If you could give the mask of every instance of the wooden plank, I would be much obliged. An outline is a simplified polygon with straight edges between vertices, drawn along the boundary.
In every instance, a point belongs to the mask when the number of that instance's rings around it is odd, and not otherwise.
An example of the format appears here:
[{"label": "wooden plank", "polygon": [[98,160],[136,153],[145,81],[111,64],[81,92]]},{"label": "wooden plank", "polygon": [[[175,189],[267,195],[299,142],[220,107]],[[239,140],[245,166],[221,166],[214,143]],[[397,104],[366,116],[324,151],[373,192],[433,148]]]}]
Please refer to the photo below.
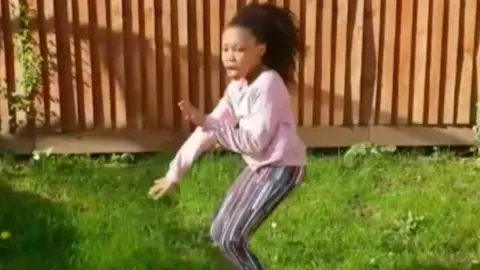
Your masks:
[{"label": "wooden plank", "polygon": [[473,30],[475,29],[476,25],[477,0],[465,0],[464,24],[463,35],[463,41],[461,44],[461,59],[463,60],[461,64],[460,84],[460,88],[458,94],[458,101],[459,99],[457,115],[456,124],[471,124],[471,114],[472,113],[471,103],[473,87],[472,83],[473,79],[474,49],[475,35],[473,35]]},{"label": "wooden plank", "polygon": [[141,68],[142,64],[142,52],[141,48],[142,30],[144,33],[144,25],[142,25],[142,20],[140,12],[140,4],[142,4],[144,0],[140,0],[131,2],[131,21],[130,52],[131,53],[125,54],[130,56],[131,65],[130,69],[132,72],[128,74],[131,81],[131,89],[126,89],[131,92],[131,100],[132,110],[135,115],[136,127],[138,129],[143,129],[144,127],[143,101],[146,89],[142,88],[143,78],[144,74]]},{"label": "wooden plank", "polygon": [[382,62],[381,66],[382,68],[381,87],[379,88],[380,100],[379,124],[391,124],[393,116],[392,105],[394,101],[393,98],[393,92],[395,76],[395,64],[396,30],[397,1],[386,1],[384,6],[385,10],[384,29],[384,39],[382,55]]},{"label": "wooden plank", "polygon": [[17,68],[15,62],[15,54],[13,38],[13,28],[14,26],[11,22],[11,20],[15,15],[9,0],[1,0],[2,16],[2,25],[4,52],[5,76],[6,91],[7,97],[6,110],[3,112],[6,117],[7,122],[4,127],[7,129],[6,132],[11,133],[15,133],[17,128],[17,116],[16,110],[12,109],[10,100],[12,93],[12,91],[16,85],[16,73],[18,73]]},{"label": "wooden plank", "polygon": [[396,124],[400,125],[404,125],[409,123],[410,114],[409,110],[410,108],[410,104],[413,100],[413,96],[410,96],[412,83],[411,72],[413,56],[412,52],[413,36],[414,8],[414,0],[404,0],[400,2],[401,7],[400,24],[400,33],[399,42],[400,44],[398,62],[399,60],[398,69],[398,78],[397,105]]},{"label": "wooden plank", "polygon": [[[110,129],[112,126],[110,85],[109,62],[110,53],[109,52],[109,37],[107,21],[107,16],[109,9],[108,1],[96,2],[96,8],[97,10],[96,15],[97,27],[91,32],[95,33],[92,37],[93,44],[97,43],[97,47],[94,52],[98,57],[95,61],[94,66],[92,63],[92,70],[97,70],[99,74],[96,78],[97,82],[98,91],[95,97],[96,101],[94,103],[97,108],[98,120],[99,126],[103,128]],[[92,18],[95,13],[92,12]]]},{"label": "wooden plank", "polygon": [[73,94],[71,66],[72,68],[70,53],[70,42],[69,38],[70,34],[68,27],[68,12],[64,12],[69,9],[65,1],[54,1],[55,26],[57,50],[58,74],[58,81],[60,105],[60,116],[62,131],[70,132],[75,130],[77,127],[75,107],[75,99]]},{"label": "wooden plank", "polygon": [[[180,96],[178,102],[181,100],[190,100],[189,87],[190,74],[189,73],[189,55],[188,51],[189,47],[188,28],[187,0],[177,0],[177,15],[178,21],[177,25],[178,33],[178,44],[180,51],[179,58],[175,60],[179,62],[179,86]],[[182,130],[187,131],[189,130],[190,125],[189,121],[182,120]]]},{"label": "wooden plank", "polygon": [[[382,16],[381,12],[383,7],[382,3],[385,3],[381,0],[368,0],[368,5],[366,2],[366,6],[371,13],[371,20],[372,36],[373,44],[367,43],[371,46],[373,45],[373,54],[371,48],[367,57],[375,58],[373,62],[370,58],[367,63],[371,63],[373,65],[373,69],[368,76],[373,76],[374,79],[370,78],[371,84],[367,81],[367,87],[373,87],[372,102],[372,107],[369,122],[371,124],[377,124],[378,120],[378,115],[380,111],[379,99],[380,85],[380,80],[379,76],[381,73],[380,69],[381,65],[380,59],[381,29]],[[367,39],[368,42],[372,40]]]},{"label": "wooden plank", "polygon": [[140,46],[141,54],[142,82],[141,86],[143,90],[142,101],[142,111],[144,123],[144,129],[155,129],[158,123],[157,120],[160,116],[158,112],[157,94],[161,94],[157,88],[157,81],[156,77],[158,73],[157,68],[159,66],[156,62],[156,50],[161,51],[161,46],[155,48],[157,23],[155,12],[155,0],[145,0],[143,6],[139,6],[139,10],[143,10],[142,16],[138,18],[143,18],[139,25],[144,25],[144,30],[141,35]]},{"label": "wooden plank", "polygon": [[306,0],[305,15],[305,23],[304,32],[306,52],[304,66],[304,75],[303,98],[302,102],[303,106],[303,126],[313,126],[314,101],[315,81],[315,63],[317,58],[316,55],[317,44],[316,44],[318,32],[317,31],[317,26],[316,19],[318,15],[316,11],[320,9],[317,6],[319,1],[315,0]]},{"label": "wooden plank", "polygon": [[109,41],[113,44],[111,48],[112,50],[110,57],[114,68],[111,71],[112,76],[115,80],[114,94],[112,96],[112,101],[114,104],[116,120],[116,129],[122,129],[127,128],[127,100],[126,102],[127,95],[126,90],[125,69],[124,65],[125,59],[124,33],[123,26],[123,9],[122,0],[111,0],[110,7],[111,17],[112,23],[111,32],[109,36]]},{"label": "wooden plank", "polygon": [[186,138],[186,134],[173,132],[170,130],[163,130],[150,131],[130,130],[115,131],[101,130],[81,132],[70,134],[38,134],[36,141],[35,150],[39,150],[52,147],[52,153],[59,153],[63,154],[72,153],[78,154],[89,153],[116,153],[120,152],[125,153],[147,152],[160,150],[165,151],[174,151],[179,148]]},{"label": "wooden plank", "polygon": [[425,90],[427,75],[428,35],[428,28],[430,7],[429,5],[430,1],[417,1],[418,5],[416,15],[417,20],[415,38],[416,42],[415,47],[416,48],[415,53],[414,87],[413,114],[412,124],[423,124],[424,120],[425,110],[424,106],[425,102]]},{"label": "wooden plank", "polygon": [[[299,101],[300,95],[300,61],[301,63],[300,56],[296,61],[297,70],[294,78],[295,82],[290,86],[291,90],[291,103],[295,121],[297,125],[301,125],[301,111],[302,105],[300,99]],[[301,5],[300,1],[289,1],[289,7],[298,20],[300,20],[301,12]]]},{"label": "wooden plank", "polygon": [[[369,141],[380,145],[413,146],[465,146],[474,144],[474,132],[469,128],[448,127],[444,128],[418,127],[396,127],[374,126],[371,131],[365,127],[355,127],[351,128],[339,127],[303,127],[298,129],[299,136],[309,148],[338,147],[348,147],[352,145]],[[125,153],[161,151],[176,151],[181,145],[189,134],[182,132],[172,132],[171,130],[137,131],[123,130],[125,131],[98,131],[80,132],[69,134],[39,134],[36,143],[36,150],[52,147],[53,153],[108,153],[121,152]],[[24,144],[17,143],[14,148],[22,148]],[[8,143],[1,144],[2,141],[0,137],[0,150]]]},{"label": "wooden plank", "polygon": [[135,85],[135,76],[137,69],[135,69],[135,58],[133,54],[134,52],[134,20],[131,1],[122,1],[123,36],[124,53],[124,78],[125,82],[124,86],[126,110],[127,122],[127,128],[132,129],[139,129],[140,125],[138,114],[139,109],[138,106],[137,95]]},{"label": "wooden plank", "polygon": [[443,116],[443,124],[453,124],[454,122],[455,95],[457,87],[457,70],[460,31],[460,19],[461,1],[454,1],[450,0],[447,10],[448,12],[447,32],[445,33],[447,37],[446,69],[445,90],[445,98]]},{"label": "wooden plank", "polygon": [[195,6],[196,18],[196,34],[197,32],[196,41],[197,41],[198,69],[197,77],[198,81],[197,92],[197,104],[198,108],[201,112],[205,114],[207,113],[205,104],[206,94],[205,92],[209,90],[206,86],[205,76],[206,78],[207,74],[206,70],[209,68],[205,64],[205,39],[208,38],[205,34],[204,31],[206,23],[205,22],[203,5],[204,7],[204,0],[197,0]]},{"label": "wooden plank", "polygon": [[330,119],[333,119],[333,103],[331,98],[332,92],[332,51],[333,29],[333,0],[323,0],[322,5],[321,38],[322,42],[320,50],[321,50],[321,65],[320,74],[321,78],[320,85],[320,98],[321,102],[320,117],[320,126],[329,126],[331,122]]},{"label": "wooden plank", "polygon": [[336,23],[335,52],[334,88],[334,101],[333,108],[334,106],[333,125],[336,126],[344,125],[344,115],[345,107],[344,109],[345,88],[347,57],[347,32],[349,5],[348,0],[339,0],[335,2],[337,6],[336,13],[337,17],[335,23]]},{"label": "wooden plank", "polygon": [[154,58],[155,64],[155,72],[154,76],[155,80],[155,86],[154,90],[156,93],[156,107],[157,123],[156,128],[161,128],[164,124],[164,111],[163,100],[165,91],[163,87],[164,79],[164,51],[165,49],[163,37],[163,9],[162,2],[153,0],[154,16],[154,48],[155,54]]},{"label": "wooden plank", "polygon": [[44,101],[48,103],[49,111],[45,113],[49,115],[51,125],[46,128],[53,132],[59,132],[62,130],[60,116],[60,98],[58,80],[58,60],[56,36],[54,22],[55,18],[54,11],[54,0],[44,0],[44,14],[47,21],[45,25],[46,41],[46,49],[48,57],[43,59],[46,61],[49,83],[48,89],[49,89],[48,97]]},{"label": "wooden plank", "polygon": [[118,125],[117,98],[117,89],[116,82],[117,80],[115,76],[116,69],[115,62],[116,61],[115,48],[117,46],[115,38],[115,34],[113,31],[113,22],[114,18],[112,16],[113,13],[112,8],[112,0],[105,0],[105,27],[106,51],[104,52],[106,59],[106,63],[105,63],[108,75],[108,85],[105,86],[108,88],[108,97],[109,103],[108,107],[110,112],[110,121],[112,129],[117,129]]},{"label": "wooden plank", "polygon": [[427,124],[438,124],[439,116],[439,111],[440,85],[441,67],[443,55],[442,56],[443,34],[443,28],[445,5],[445,0],[433,0],[431,28],[432,33],[431,38],[430,63],[429,84],[429,89],[427,89],[429,93],[428,97],[428,111]]},{"label": "wooden plank", "polygon": [[[0,31],[2,37],[3,37],[0,41],[0,81],[3,88],[7,83],[7,79],[6,75],[8,68],[6,54],[6,44],[8,44],[10,39],[5,33],[5,28],[8,24],[5,19],[9,17],[9,15],[5,16],[3,12],[9,12],[4,10],[4,6],[3,1],[0,5],[1,26]],[[0,134],[9,134],[9,121],[8,100],[6,96],[5,98],[3,92],[0,98]]]},{"label": "wooden plank", "polygon": [[380,145],[413,146],[464,146],[473,145],[475,137],[474,131],[470,128],[454,127],[439,128],[431,127],[422,127],[414,126],[394,127],[377,126],[371,127],[370,134],[370,142]]},{"label": "wooden plank", "polygon": [[74,58],[75,63],[76,89],[77,99],[79,103],[78,106],[79,124],[80,122],[79,128],[88,130],[94,128],[94,104],[92,86],[93,88],[93,82],[90,65],[91,57],[90,32],[88,27],[89,23],[88,2],[81,0],[73,0],[72,5],[72,16],[74,25],[73,29],[75,52]]},{"label": "wooden plank", "polygon": [[[99,18],[104,17],[105,11],[101,7],[95,0],[88,0],[88,33],[90,50],[89,57],[91,80],[92,102],[94,128],[107,128],[104,107],[104,98],[102,93],[103,89],[102,84],[102,74],[100,66],[100,53],[99,49],[100,44],[99,35]],[[103,10],[103,14],[100,12]]]},{"label": "wooden plank", "polygon": [[353,15],[354,20],[351,24],[353,28],[351,36],[352,36],[350,51],[350,62],[346,64],[350,65],[350,85],[346,87],[350,89],[351,109],[352,119],[352,124],[357,126],[360,122],[361,98],[361,87],[362,65],[363,43],[364,21],[365,0],[357,0],[355,10],[349,10]]},{"label": "wooden plank", "polygon": [[163,100],[162,98],[163,103],[161,107],[163,108],[162,117],[163,115],[163,127],[174,128],[174,117],[173,113],[177,108],[176,104],[174,104],[173,92],[172,65],[172,33],[171,26],[172,10],[170,1],[162,1],[162,22],[163,44]]},{"label": "wooden plank", "polygon": [[220,44],[221,36],[219,24],[220,20],[220,0],[212,0],[204,2],[207,7],[208,9],[208,14],[205,14],[208,19],[208,34],[205,38],[209,37],[209,42],[205,45],[210,47],[209,55],[209,59],[208,66],[211,68],[209,86],[210,93],[208,102],[207,103],[207,110],[211,111],[218,102],[223,94],[223,89],[221,89],[220,71],[221,67],[220,54]]},{"label": "wooden plank", "polygon": [[50,102],[50,82],[49,65],[48,56],[49,56],[47,40],[47,31],[48,25],[46,21],[45,6],[45,0],[37,0],[36,7],[36,11],[38,32],[39,52],[41,56],[42,60],[41,68],[42,84],[39,95],[35,102],[36,110],[36,127],[42,130],[47,130],[51,127]]}]

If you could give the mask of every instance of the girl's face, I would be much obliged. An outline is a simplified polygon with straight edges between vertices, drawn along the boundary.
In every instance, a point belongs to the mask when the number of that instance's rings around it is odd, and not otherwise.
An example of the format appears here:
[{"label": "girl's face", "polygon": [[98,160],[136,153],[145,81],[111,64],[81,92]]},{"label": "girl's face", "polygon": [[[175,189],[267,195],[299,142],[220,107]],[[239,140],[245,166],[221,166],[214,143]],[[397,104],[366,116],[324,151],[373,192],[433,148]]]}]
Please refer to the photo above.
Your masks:
[{"label": "girl's face", "polygon": [[237,27],[229,27],[224,30],[222,41],[222,61],[228,77],[232,79],[244,79],[253,70],[257,68],[261,65],[261,60],[266,48],[264,44],[260,44],[248,29]]}]

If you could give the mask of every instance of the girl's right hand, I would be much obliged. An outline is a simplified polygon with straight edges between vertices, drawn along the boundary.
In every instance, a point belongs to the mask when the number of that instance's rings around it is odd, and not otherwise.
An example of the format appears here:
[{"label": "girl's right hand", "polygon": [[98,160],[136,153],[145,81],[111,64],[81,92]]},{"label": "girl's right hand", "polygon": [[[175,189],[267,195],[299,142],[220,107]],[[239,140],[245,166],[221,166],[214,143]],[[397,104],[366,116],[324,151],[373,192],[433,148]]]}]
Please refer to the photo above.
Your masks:
[{"label": "girl's right hand", "polygon": [[178,185],[177,183],[173,183],[169,181],[164,177],[154,181],[154,183],[149,190],[148,194],[154,199],[156,200],[169,194],[170,194],[178,189]]}]

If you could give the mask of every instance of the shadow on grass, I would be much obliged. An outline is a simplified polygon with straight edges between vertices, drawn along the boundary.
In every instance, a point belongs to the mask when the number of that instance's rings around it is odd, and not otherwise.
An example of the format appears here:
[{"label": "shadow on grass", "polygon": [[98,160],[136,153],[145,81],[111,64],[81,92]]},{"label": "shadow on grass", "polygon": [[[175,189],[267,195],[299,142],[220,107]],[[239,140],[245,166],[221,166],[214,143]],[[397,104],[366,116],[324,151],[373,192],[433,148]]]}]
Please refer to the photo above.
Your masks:
[{"label": "shadow on grass", "polygon": [[60,205],[50,200],[33,193],[16,191],[7,183],[3,180],[0,180],[0,230],[11,232],[11,238],[0,240],[0,269],[12,269],[21,270],[25,269],[52,270],[69,269],[71,265],[69,260],[75,238],[76,232],[75,228],[69,223],[69,219],[64,214]]}]

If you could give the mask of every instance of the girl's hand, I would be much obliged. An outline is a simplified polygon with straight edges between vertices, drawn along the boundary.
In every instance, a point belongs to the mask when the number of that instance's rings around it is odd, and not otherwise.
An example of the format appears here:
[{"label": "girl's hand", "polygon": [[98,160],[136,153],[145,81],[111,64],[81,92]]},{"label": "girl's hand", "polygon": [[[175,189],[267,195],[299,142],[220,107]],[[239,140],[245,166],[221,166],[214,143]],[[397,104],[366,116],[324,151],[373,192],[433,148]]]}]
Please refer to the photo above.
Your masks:
[{"label": "girl's hand", "polygon": [[165,178],[162,178],[155,180],[154,183],[151,188],[150,188],[148,193],[152,198],[156,200],[160,198],[170,194],[178,189],[178,184],[169,182]]},{"label": "girl's hand", "polygon": [[206,116],[200,112],[194,107],[193,107],[189,101],[183,101],[183,100],[178,103],[178,105],[185,119],[200,127],[204,125],[206,118]]}]

